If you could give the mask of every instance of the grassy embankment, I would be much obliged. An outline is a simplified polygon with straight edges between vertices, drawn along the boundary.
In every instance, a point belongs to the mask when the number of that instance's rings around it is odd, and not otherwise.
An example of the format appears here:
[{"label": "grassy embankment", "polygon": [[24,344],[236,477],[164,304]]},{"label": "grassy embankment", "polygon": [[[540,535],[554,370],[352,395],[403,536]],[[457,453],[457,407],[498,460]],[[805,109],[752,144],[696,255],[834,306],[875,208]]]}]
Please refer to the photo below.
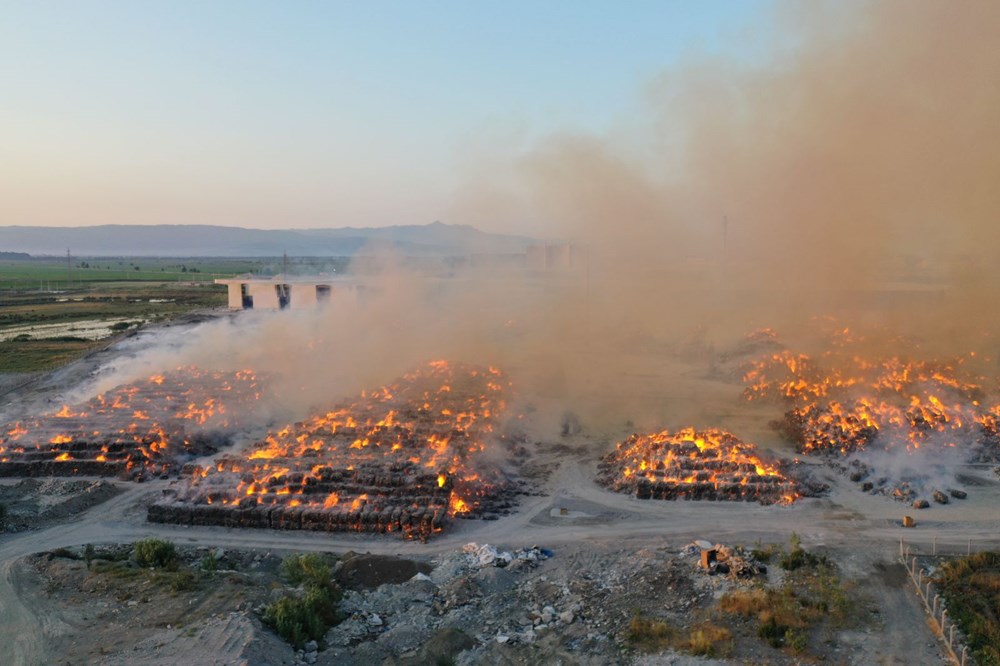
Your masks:
[{"label": "grassy embankment", "polygon": [[937,582],[941,586],[949,613],[965,635],[976,664],[980,666],[1000,666],[1000,552],[983,552],[946,563],[941,568]]}]

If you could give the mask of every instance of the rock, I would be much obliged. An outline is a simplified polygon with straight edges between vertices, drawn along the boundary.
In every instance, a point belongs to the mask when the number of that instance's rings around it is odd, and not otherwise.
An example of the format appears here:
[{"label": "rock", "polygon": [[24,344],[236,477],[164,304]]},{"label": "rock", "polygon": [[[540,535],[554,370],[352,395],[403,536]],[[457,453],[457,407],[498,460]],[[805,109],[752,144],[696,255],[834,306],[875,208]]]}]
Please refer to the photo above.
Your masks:
[{"label": "rock", "polygon": [[226,551],[223,548],[219,547],[213,551],[213,558],[216,560],[221,560],[225,555]]},{"label": "rock", "polygon": [[379,627],[383,625],[383,621],[379,615],[373,612],[367,619],[367,623],[371,626]]},{"label": "rock", "polygon": [[511,590],[516,584],[516,576],[504,568],[488,567],[481,570],[474,575],[473,579],[484,594],[502,594]]},{"label": "rock", "polygon": [[453,662],[461,652],[474,648],[476,644],[475,639],[459,629],[452,627],[438,629],[424,645],[415,657],[401,660],[401,664],[408,666],[422,666],[426,664]]},{"label": "rock", "polygon": [[400,619],[400,621],[407,623],[392,627],[378,638],[379,643],[395,654],[400,655],[411,651],[421,646],[430,635],[430,628],[424,623],[412,623],[410,618]]},{"label": "rock", "polygon": [[508,642],[510,639],[510,637],[506,635],[498,634],[495,638],[496,642],[500,644],[504,644]]},{"label": "rock", "polygon": [[569,611],[565,611],[560,613],[558,617],[561,622],[565,624],[572,624],[575,618],[573,612]]},{"label": "rock", "polygon": [[912,507],[918,509],[924,509],[929,507],[929,501],[922,499],[918,499],[913,502]]},{"label": "rock", "polygon": [[305,644],[303,649],[306,653],[310,652],[314,652],[318,651],[318,643],[314,640],[310,640]]},{"label": "rock", "polygon": [[304,659],[306,663],[311,665],[316,663],[318,656],[318,651],[309,651],[304,655]]}]

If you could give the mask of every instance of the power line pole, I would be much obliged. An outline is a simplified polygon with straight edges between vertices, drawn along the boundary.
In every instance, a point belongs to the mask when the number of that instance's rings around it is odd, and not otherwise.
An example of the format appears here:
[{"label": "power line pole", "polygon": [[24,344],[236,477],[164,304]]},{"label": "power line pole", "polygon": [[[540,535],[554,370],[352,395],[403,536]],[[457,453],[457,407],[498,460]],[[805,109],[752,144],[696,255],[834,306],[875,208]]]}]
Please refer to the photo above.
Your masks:
[{"label": "power line pole", "polygon": [[71,281],[71,255],[70,250],[68,247],[67,250],[66,258],[67,264],[67,289],[69,289]]}]

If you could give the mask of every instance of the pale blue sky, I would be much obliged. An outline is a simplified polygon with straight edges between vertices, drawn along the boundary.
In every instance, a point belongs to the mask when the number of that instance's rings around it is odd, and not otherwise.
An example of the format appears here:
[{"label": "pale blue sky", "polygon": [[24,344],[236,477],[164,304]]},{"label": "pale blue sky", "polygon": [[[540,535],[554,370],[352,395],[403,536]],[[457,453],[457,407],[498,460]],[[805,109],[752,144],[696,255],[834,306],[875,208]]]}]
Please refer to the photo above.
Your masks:
[{"label": "pale blue sky", "polygon": [[602,134],[633,115],[650,80],[685,59],[711,53],[741,60],[761,58],[772,11],[769,0],[694,1],[351,2],[0,0],[0,224],[207,223],[262,227],[359,226],[465,220],[448,218],[472,150],[484,140],[512,138],[527,145],[557,131]]}]

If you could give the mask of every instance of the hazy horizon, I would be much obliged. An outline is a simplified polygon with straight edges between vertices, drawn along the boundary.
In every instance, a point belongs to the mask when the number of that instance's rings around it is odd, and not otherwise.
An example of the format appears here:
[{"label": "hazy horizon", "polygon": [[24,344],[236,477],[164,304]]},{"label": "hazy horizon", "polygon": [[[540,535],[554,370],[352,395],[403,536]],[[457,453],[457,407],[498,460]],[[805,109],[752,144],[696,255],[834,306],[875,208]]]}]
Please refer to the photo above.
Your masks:
[{"label": "hazy horizon", "polygon": [[492,204],[470,193],[491,163],[529,151],[543,138],[566,132],[605,134],[640,117],[645,88],[663,72],[688,58],[724,56],[747,62],[764,50],[758,38],[770,22],[769,0],[741,0],[718,5],[643,1],[616,8],[589,2],[511,3],[495,6],[441,0],[429,3],[284,3],[219,1],[207,4],[102,0],[74,3],[0,1],[0,58],[12,65],[0,72],[6,102],[0,108],[0,225],[79,226],[106,224],[206,224],[274,229],[444,223],[471,224],[485,231],[540,234],[541,216],[498,200]]}]

